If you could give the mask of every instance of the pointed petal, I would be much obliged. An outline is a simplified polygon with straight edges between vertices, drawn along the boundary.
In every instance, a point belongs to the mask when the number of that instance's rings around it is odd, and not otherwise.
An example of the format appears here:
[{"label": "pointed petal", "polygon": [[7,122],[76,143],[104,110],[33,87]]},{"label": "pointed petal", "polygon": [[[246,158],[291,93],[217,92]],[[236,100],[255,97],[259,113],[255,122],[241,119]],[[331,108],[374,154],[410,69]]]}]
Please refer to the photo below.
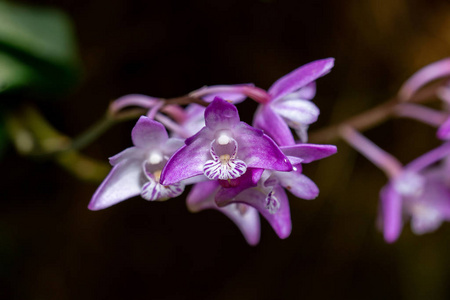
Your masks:
[{"label": "pointed petal", "polygon": [[316,79],[325,75],[329,72],[334,65],[334,58],[328,58],[311,62],[296,69],[290,73],[284,76],[279,79],[272,85],[268,91],[271,96],[273,101],[299,89],[316,80]]},{"label": "pointed petal", "polygon": [[279,204],[279,208],[276,213],[272,213],[266,208],[267,204],[266,202],[267,194],[262,192],[256,188],[248,189],[243,192],[230,202],[234,203],[243,203],[251,206],[258,210],[270,224],[278,236],[282,239],[286,238],[290,235],[292,227],[290,215],[290,211],[288,199],[284,190],[280,185],[273,188],[273,195],[277,200]]},{"label": "pointed petal", "polygon": [[429,166],[442,159],[450,154],[450,142],[446,142],[438,147],[422,155],[411,162],[405,166],[405,170],[406,169],[412,172],[419,172],[425,168]]},{"label": "pointed petal", "polygon": [[223,213],[233,221],[238,227],[246,240],[248,244],[253,246],[258,244],[260,239],[260,220],[258,212],[255,208],[248,206],[244,207],[245,213],[241,212],[239,205],[246,205],[244,204],[232,204],[225,207],[217,209]]},{"label": "pointed petal", "polygon": [[130,147],[115,155],[109,158],[109,161],[112,166],[114,166],[119,163],[125,160],[132,159],[144,160],[144,158],[145,152],[144,152],[136,147]]},{"label": "pointed petal", "polygon": [[269,105],[260,105],[255,115],[253,124],[256,128],[263,129],[264,133],[271,137],[278,145],[294,145],[295,143],[293,136],[289,128],[284,120],[277,114],[273,111]]},{"label": "pointed petal", "polygon": [[229,206],[219,208],[214,202],[214,194],[220,186],[217,181],[209,181],[195,184],[187,197],[187,206],[191,212],[197,212],[206,209],[215,209],[223,213],[233,221],[238,227],[246,240],[250,245],[254,245],[258,244],[260,237],[260,222],[257,210],[251,207],[244,207],[244,211],[235,204],[227,205]]},{"label": "pointed petal", "polygon": [[200,132],[196,139],[190,140],[188,145],[183,146],[176,152],[171,157],[163,168],[160,179],[160,183],[164,185],[170,185],[191,177],[203,174],[203,167],[205,163],[210,157],[209,150],[210,152],[210,141],[203,138],[203,133]]},{"label": "pointed petal", "polygon": [[310,101],[306,100],[296,99],[286,100],[282,99],[281,101],[272,102],[270,105],[274,111],[286,119],[295,124],[311,124],[318,120],[317,119],[320,113],[319,108],[315,104]]},{"label": "pointed petal", "polygon": [[270,170],[287,171],[292,171],[292,166],[287,158],[273,140],[266,135],[260,130],[252,127],[245,123],[241,122],[238,128],[234,131],[239,147],[238,158],[244,161],[247,165],[247,167],[256,168],[261,168]]},{"label": "pointed petal", "polygon": [[141,186],[140,181],[142,173],[142,163],[138,160],[124,160],[113,167],[113,168],[94,194],[89,204],[88,208],[91,210],[98,210],[106,208],[129,198],[139,195],[141,191]]},{"label": "pointed petal", "polygon": [[402,86],[398,94],[400,98],[404,101],[408,100],[415,92],[428,83],[434,80],[448,76],[450,76],[450,58],[446,58],[430,64],[424,67],[411,76]]},{"label": "pointed petal", "polygon": [[231,129],[240,122],[239,115],[236,107],[232,104],[218,97],[216,97],[212,103],[206,108],[205,113],[205,123],[208,128],[214,131],[222,129]]},{"label": "pointed petal", "polygon": [[132,139],[133,143],[136,147],[148,149],[151,148],[159,148],[165,143],[168,138],[167,132],[164,126],[160,123],[152,120],[145,116],[141,116],[137,123],[134,127],[132,131]]},{"label": "pointed petal", "polygon": [[314,199],[319,195],[319,190],[317,186],[313,181],[303,174],[301,174],[301,169],[297,169],[297,170],[289,172],[277,172],[275,173],[281,185],[293,194],[298,197],[303,199],[310,200]]},{"label": "pointed petal", "polygon": [[389,243],[395,242],[398,238],[401,232],[402,228],[402,199],[400,195],[396,192],[390,184],[389,184],[381,190],[381,204],[383,224],[383,228],[384,236],[385,240]]},{"label": "pointed petal", "polygon": [[288,156],[294,156],[302,159],[302,163],[307,163],[327,157],[336,153],[337,151],[337,147],[333,145],[309,144],[297,144],[292,146],[282,146],[281,149],[284,154]]}]

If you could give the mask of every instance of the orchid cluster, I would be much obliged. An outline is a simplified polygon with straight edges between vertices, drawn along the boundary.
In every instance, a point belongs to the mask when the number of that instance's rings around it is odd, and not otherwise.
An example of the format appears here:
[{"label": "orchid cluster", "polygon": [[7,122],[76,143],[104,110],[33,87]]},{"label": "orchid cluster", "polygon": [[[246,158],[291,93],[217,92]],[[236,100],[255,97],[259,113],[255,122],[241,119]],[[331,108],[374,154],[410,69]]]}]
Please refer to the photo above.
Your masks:
[{"label": "orchid cluster", "polygon": [[[188,185],[192,185],[186,199],[189,211],[196,212],[206,209],[218,210],[234,221],[249,244],[256,245],[260,238],[260,214],[266,219],[280,238],[289,237],[292,227],[287,190],[295,196],[307,200],[316,198],[320,190],[302,171],[302,165],[337,153],[334,145],[308,144],[308,126],[317,120],[320,111],[311,100],[315,95],[316,89],[315,80],[327,74],[334,65],[334,59],[329,58],[312,62],[297,69],[279,79],[266,91],[251,84],[223,85],[204,87],[187,95],[191,99],[198,99],[207,104],[207,108],[197,103],[190,103],[185,107],[175,104],[169,104],[163,99],[139,95],[130,95],[117,99],[112,105],[112,109],[117,111],[130,106],[145,108],[147,113],[139,118],[131,133],[133,145],[109,159],[113,168],[94,194],[89,205],[90,210],[100,210],[139,195],[149,201],[163,201],[180,196]],[[247,98],[253,99],[259,103],[252,126],[241,121],[236,105]]]},{"label": "orchid cluster", "polygon": [[437,128],[436,137],[442,141],[441,145],[426,153],[404,166],[394,157],[381,149],[350,126],[342,126],[341,134],[347,141],[387,174],[389,181],[381,191],[380,223],[387,243],[397,241],[405,221],[410,220],[412,231],[418,235],[434,231],[445,221],[450,221],[450,81],[443,81],[432,96],[441,99],[443,110],[435,110],[426,106],[412,103],[414,97],[422,87],[438,79],[444,79],[450,77],[450,57],[424,67],[407,80],[400,90],[398,96],[399,102],[395,107],[395,112],[398,116],[412,118]]}]

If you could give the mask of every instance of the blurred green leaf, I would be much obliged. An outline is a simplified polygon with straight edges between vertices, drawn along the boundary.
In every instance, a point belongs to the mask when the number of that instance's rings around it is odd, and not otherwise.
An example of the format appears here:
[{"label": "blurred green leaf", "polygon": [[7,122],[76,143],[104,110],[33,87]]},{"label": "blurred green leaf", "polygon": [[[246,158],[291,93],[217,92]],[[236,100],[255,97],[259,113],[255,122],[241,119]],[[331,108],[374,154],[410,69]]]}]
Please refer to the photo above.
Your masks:
[{"label": "blurred green leaf", "polygon": [[75,40],[70,21],[65,14],[55,9],[19,5],[0,1],[0,91],[14,90],[20,87],[52,94],[64,91],[74,83],[77,78],[79,61],[77,55]]},{"label": "blurred green leaf", "polygon": [[0,92],[6,91],[12,89],[17,88],[24,85],[31,80],[33,72],[30,67],[19,61],[13,57],[7,54],[0,52]]}]

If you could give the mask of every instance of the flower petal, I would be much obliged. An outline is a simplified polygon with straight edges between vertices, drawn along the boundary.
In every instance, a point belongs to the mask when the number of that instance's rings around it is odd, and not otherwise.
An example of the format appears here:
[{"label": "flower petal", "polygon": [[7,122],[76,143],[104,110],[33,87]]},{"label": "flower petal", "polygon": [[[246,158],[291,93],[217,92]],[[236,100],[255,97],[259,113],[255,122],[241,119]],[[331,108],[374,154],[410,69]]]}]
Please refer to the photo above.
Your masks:
[{"label": "flower petal", "polygon": [[389,243],[395,242],[398,238],[401,232],[402,228],[402,199],[400,195],[395,191],[390,183],[381,190],[381,204],[383,224],[383,228],[384,236],[385,240]]},{"label": "flower petal", "polygon": [[316,93],[316,84],[314,81],[299,89],[301,90],[295,91],[297,92],[290,93],[284,97],[282,98],[287,99],[297,99],[310,100],[314,98]]},{"label": "flower petal", "polygon": [[249,168],[245,174],[238,179],[239,183],[236,185],[231,187],[223,188],[218,191],[215,196],[215,201],[217,205],[221,207],[226,206],[229,202],[231,200],[243,191],[252,187],[256,187],[259,180],[264,170],[256,168]]},{"label": "flower petal", "polygon": [[405,101],[409,99],[415,92],[428,83],[432,81],[443,77],[450,76],[450,58],[446,58],[430,64],[424,67],[411,76],[402,86],[398,94],[401,99]]},{"label": "flower petal", "polygon": [[442,159],[450,154],[450,142],[446,142],[438,147],[422,155],[411,162],[405,166],[405,169],[414,172],[419,172],[425,168],[429,166]]},{"label": "flower petal", "polygon": [[209,151],[211,141],[204,138],[204,131],[197,134],[195,139],[189,140],[189,144],[182,147],[176,152],[171,157],[163,168],[160,179],[160,183],[164,185],[170,185],[191,177],[203,174],[203,166],[210,157]]},{"label": "flower petal", "polygon": [[272,197],[276,197],[279,207],[275,213],[272,213],[267,207],[267,203],[266,201],[268,194],[263,192],[259,189],[254,188],[248,189],[236,196],[230,203],[243,203],[251,206],[258,210],[270,224],[278,236],[282,239],[286,238],[290,235],[292,227],[290,215],[290,211],[288,199],[284,189],[280,186],[275,186],[272,191]]},{"label": "flower petal", "polygon": [[318,120],[317,119],[320,113],[319,108],[315,104],[308,100],[296,99],[287,100],[281,99],[281,101],[272,102],[270,105],[275,112],[283,117],[289,121],[288,126],[291,121],[294,125],[307,124],[311,124]]},{"label": "flower petal", "polygon": [[279,181],[281,185],[293,194],[298,197],[303,199],[310,200],[314,199],[319,195],[319,190],[317,186],[313,181],[303,174],[301,172],[301,168],[294,167],[296,170],[289,172],[276,172],[275,174]]},{"label": "flower petal", "polygon": [[176,183],[172,185],[168,185],[164,186],[152,179],[143,185],[141,193],[141,197],[149,201],[155,201],[157,200],[162,201],[177,197],[178,196],[183,193],[185,187],[183,183]]},{"label": "flower petal", "polygon": [[316,80],[316,79],[325,75],[329,72],[334,65],[334,58],[323,59],[314,61],[300,67],[279,79],[270,87],[268,91],[271,96],[273,101],[299,89]]},{"label": "flower petal", "polygon": [[137,123],[132,130],[132,138],[133,144],[137,147],[146,149],[151,148],[159,148],[165,143],[168,138],[167,132],[165,128],[161,123],[154,121],[149,118],[145,116],[141,116]]},{"label": "flower petal", "polygon": [[136,147],[129,147],[121,152],[109,158],[109,161],[112,166],[114,166],[119,163],[125,160],[132,159],[139,159],[144,160],[145,158],[145,152],[140,149]]},{"label": "flower petal", "polygon": [[132,160],[126,160],[122,161],[113,167],[113,168],[94,194],[89,204],[88,208],[91,210],[98,210],[106,208],[129,198],[139,195],[141,191],[141,186],[140,182],[142,173],[142,164],[140,160],[134,159]]},{"label": "flower petal", "polygon": [[287,171],[292,171],[292,166],[287,158],[273,140],[266,135],[260,130],[252,127],[245,123],[241,122],[234,132],[239,146],[238,158],[244,161],[247,165],[247,167],[256,168],[261,168],[270,170]]},{"label": "flower petal", "polygon": [[288,156],[294,156],[302,159],[302,163],[307,163],[327,157],[336,153],[337,151],[337,147],[333,145],[309,144],[297,144],[292,146],[282,146],[281,149],[284,154]]},{"label": "flower petal", "polygon": [[253,124],[256,128],[263,129],[264,133],[271,137],[278,145],[294,145],[295,143],[294,138],[289,128],[284,120],[277,114],[273,111],[269,105],[260,105],[256,113],[254,119]]},{"label": "flower petal", "polygon": [[217,207],[213,200],[215,194],[220,187],[219,181],[214,181],[210,180],[210,181],[199,182],[192,187],[187,197],[187,206],[190,212],[198,212],[204,209]]},{"label": "flower petal", "polygon": [[232,104],[216,96],[212,103],[206,108],[205,113],[205,123],[208,128],[214,131],[222,129],[230,129],[236,125],[240,123],[239,115],[236,107]]}]

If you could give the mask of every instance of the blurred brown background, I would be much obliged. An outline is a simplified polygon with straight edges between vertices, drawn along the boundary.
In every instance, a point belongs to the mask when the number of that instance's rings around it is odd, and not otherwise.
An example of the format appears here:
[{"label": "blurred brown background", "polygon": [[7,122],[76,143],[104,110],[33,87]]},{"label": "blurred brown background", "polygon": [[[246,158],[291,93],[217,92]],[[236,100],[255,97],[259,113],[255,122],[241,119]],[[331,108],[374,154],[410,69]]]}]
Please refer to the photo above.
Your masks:
[{"label": "blurred brown background", "polygon": [[[234,224],[217,211],[206,211],[196,214],[188,213],[182,197],[161,203],[149,203],[137,197],[102,211],[92,212],[86,209],[97,185],[80,181],[51,162],[36,162],[20,156],[10,147],[0,163],[2,174],[0,222],[0,299],[349,299],[450,299],[450,240],[450,225],[445,224],[435,233],[419,237],[412,235],[407,224],[397,244],[387,245],[376,227],[379,189],[387,182],[384,174],[340,141],[338,155],[306,166],[303,171],[321,187],[321,193],[315,201],[291,200],[293,232],[287,240],[279,240],[266,222],[262,221],[262,239],[257,247],[249,247]],[[138,93],[163,97],[179,96],[204,85],[254,82],[259,87],[268,88],[276,79],[301,65],[316,59],[335,56],[336,64],[332,72],[318,81],[318,92],[314,101],[322,111],[321,117],[311,130],[333,123],[383,102],[395,93],[403,81],[421,66],[450,55],[450,5],[448,1],[390,0],[258,1],[203,1],[47,0],[39,3],[62,9],[73,19],[84,70],[83,81],[61,101],[43,101],[37,106],[56,128],[72,136],[78,134],[103,115],[110,101],[125,94]],[[394,120],[368,131],[366,135],[405,163],[436,145],[433,129],[409,120]],[[116,126],[83,152],[106,162],[107,158],[130,146],[131,121]],[[240,107],[242,119],[250,122],[256,105],[248,104]]]}]

